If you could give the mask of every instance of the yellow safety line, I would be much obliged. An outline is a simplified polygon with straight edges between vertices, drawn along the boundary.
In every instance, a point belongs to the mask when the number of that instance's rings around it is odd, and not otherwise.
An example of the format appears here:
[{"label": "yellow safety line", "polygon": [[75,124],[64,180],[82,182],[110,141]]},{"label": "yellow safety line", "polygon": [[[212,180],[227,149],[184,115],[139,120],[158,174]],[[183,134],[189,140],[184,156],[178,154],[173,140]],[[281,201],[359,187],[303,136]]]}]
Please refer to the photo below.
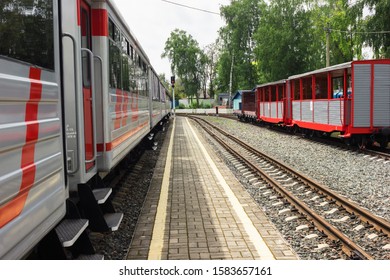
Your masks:
[{"label": "yellow safety line", "polygon": [[163,245],[165,227],[166,219],[166,212],[168,200],[168,194],[170,178],[172,153],[174,137],[175,127],[176,118],[174,118],[170,141],[168,149],[165,167],[161,188],[160,196],[153,230],[152,238],[149,250],[148,257],[149,260],[161,260]]}]

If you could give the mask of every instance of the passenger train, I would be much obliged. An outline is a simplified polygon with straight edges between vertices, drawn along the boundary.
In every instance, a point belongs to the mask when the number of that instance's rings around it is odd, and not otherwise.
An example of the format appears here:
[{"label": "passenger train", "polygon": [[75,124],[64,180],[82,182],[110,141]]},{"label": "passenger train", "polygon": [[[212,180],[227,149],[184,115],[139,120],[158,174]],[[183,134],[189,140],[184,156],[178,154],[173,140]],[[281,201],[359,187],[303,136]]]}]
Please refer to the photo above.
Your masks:
[{"label": "passenger train", "polygon": [[390,59],[379,59],[377,60],[367,60],[353,61],[332,66],[301,74],[291,76],[286,79],[258,85],[254,90],[242,92],[242,110],[235,113],[240,119],[257,122],[264,124],[282,126],[294,132],[299,131],[310,137],[315,135],[320,136],[335,136],[345,140],[349,144],[353,144],[363,148],[369,144],[377,143],[386,148],[390,138]]},{"label": "passenger train", "polygon": [[0,259],[23,259],[32,251],[41,259],[102,259],[95,252],[89,240],[88,231],[104,232],[117,230],[123,217],[123,213],[116,213],[109,199],[112,190],[103,184],[102,175],[108,173],[136,147],[143,139],[152,138],[155,131],[169,118],[171,106],[167,90],[159,79],[146,54],[112,0],[39,0],[31,1],[12,0],[0,2],[0,226]]}]

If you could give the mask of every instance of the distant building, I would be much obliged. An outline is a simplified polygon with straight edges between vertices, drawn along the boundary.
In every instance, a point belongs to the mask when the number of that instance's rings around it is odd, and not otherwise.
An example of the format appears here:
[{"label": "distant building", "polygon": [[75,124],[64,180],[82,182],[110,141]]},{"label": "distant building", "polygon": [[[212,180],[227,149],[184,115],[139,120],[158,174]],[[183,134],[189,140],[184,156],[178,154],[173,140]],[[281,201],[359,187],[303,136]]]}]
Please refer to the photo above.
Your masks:
[{"label": "distant building", "polygon": [[218,93],[218,98],[217,102],[218,106],[227,106],[228,104],[229,97],[229,93],[220,93],[219,95]]},{"label": "distant building", "polygon": [[252,92],[252,90],[238,90],[235,95],[234,95],[232,99],[233,109],[233,113],[240,113],[242,109],[241,104],[242,106],[242,94],[245,92]]}]

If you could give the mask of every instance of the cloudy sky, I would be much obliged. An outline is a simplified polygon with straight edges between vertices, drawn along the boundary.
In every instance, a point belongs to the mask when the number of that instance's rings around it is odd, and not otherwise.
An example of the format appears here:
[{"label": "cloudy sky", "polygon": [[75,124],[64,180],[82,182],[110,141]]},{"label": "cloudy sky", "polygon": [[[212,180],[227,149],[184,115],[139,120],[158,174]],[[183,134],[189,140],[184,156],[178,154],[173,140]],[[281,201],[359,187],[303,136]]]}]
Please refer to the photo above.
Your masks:
[{"label": "cloudy sky", "polygon": [[[127,23],[144,49],[157,73],[165,73],[168,80],[171,75],[170,68],[170,64],[167,58],[161,59],[166,40],[169,38],[171,32],[177,28],[185,31],[192,36],[199,44],[201,48],[209,44],[214,42],[218,35],[217,33],[220,27],[224,25],[224,22],[220,16],[216,14],[203,12],[175,5],[159,0],[113,0],[121,12]],[[169,0],[172,2],[213,12],[218,13],[220,6],[229,4],[231,0]]]}]

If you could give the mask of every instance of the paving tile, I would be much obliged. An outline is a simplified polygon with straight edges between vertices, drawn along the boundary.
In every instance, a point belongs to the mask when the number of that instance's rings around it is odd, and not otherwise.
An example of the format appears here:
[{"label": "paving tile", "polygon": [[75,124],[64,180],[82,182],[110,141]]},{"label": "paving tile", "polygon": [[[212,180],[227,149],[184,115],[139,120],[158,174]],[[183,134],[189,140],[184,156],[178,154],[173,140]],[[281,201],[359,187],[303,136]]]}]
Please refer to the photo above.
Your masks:
[{"label": "paving tile", "polygon": [[[191,132],[184,118],[176,117],[176,123],[172,156],[172,166],[169,185],[167,209],[167,218],[161,258],[174,260],[187,259],[207,260],[230,259],[256,259],[260,258],[255,246],[251,242],[243,224],[233,209],[228,196],[210,168]],[[287,259],[297,258],[294,254],[246,191],[219,158],[215,163],[225,180],[236,196],[254,225],[260,233],[264,233],[263,238],[266,243],[269,239],[271,250],[276,258]],[[161,183],[163,179],[164,165],[154,171],[147,199],[144,205],[127,259],[147,259],[148,249],[142,246],[149,246],[152,235],[153,224],[157,210],[160,193]],[[163,144],[159,161],[165,163],[169,139],[166,139]],[[204,144],[212,159],[217,159],[217,155]],[[277,246],[273,252],[272,247]],[[142,235],[137,233],[142,231]]]}]

